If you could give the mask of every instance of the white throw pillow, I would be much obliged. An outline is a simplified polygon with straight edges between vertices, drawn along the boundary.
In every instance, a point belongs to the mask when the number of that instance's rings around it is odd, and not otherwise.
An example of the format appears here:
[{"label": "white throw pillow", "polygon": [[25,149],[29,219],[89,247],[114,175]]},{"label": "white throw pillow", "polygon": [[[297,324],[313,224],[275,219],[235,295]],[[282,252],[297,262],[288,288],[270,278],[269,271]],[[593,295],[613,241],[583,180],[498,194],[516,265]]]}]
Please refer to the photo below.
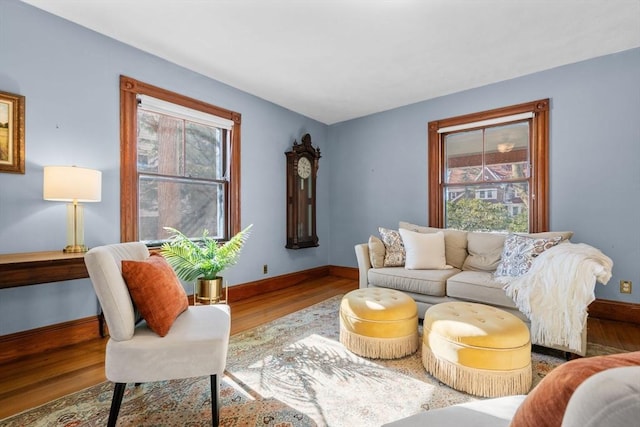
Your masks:
[{"label": "white throw pillow", "polygon": [[400,228],[399,232],[402,238],[406,254],[405,269],[443,269],[447,268],[445,254],[444,232],[428,233],[420,233]]},{"label": "white throw pillow", "polygon": [[434,233],[440,231],[444,232],[445,248],[445,254],[448,265],[461,269],[468,255],[467,246],[467,231],[452,229],[446,229],[416,225],[405,221],[399,221],[399,228],[421,233]]}]

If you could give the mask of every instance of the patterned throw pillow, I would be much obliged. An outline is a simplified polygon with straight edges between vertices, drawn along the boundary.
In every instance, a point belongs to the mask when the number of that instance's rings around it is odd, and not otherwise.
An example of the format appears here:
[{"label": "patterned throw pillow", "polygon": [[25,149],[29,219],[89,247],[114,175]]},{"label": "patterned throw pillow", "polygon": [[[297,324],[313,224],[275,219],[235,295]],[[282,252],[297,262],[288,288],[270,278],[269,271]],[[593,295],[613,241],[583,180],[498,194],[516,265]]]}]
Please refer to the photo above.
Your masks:
[{"label": "patterned throw pillow", "polygon": [[495,273],[496,277],[508,276],[513,277],[518,277],[523,275],[528,272],[534,259],[544,251],[558,244],[562,240],[562,236],[550,239],[538,238],[533,238],[515,234],[509,234],[505,240],[504,247],[500,262]]},{"label": "patterned throw pillow", "polygon": [[384,267],[400,266],[404,266],[405,262],[405,249],[400,235],[397,230],[392,230],[381,227],[379,227],[379,232],[385,247]]}]

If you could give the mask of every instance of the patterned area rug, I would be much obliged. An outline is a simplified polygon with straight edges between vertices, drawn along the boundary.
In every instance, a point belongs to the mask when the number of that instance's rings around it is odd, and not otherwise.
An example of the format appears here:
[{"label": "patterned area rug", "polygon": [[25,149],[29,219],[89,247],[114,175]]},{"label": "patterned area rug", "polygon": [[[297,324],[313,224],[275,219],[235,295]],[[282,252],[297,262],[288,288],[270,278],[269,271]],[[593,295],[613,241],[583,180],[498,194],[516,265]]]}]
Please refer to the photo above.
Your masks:
[{"label": "patterned area rug", "polygon": [[[390,361],[370,360],[356,356],[345,349],[339,342],[338,306],[342,297],[338,296],[246,332],[231,337],[226,375],[221,390],[221,426],[262,426],[295,427],[307,426],[358,427],[377,426],[421,411],[479,399],[447,387],[425,372],[420,359],[420,350],[412,356]],[[209,378],[205,377],[128,386],[122,406],[118,424],[124,426],[211,426]],[[112,383],[106,382],[0,421],[0,425],[8,427],[23,426],[102,426],[106,424],[113,388]],[[534,385],[563,360],[551,355],[533,353]],[[604,354],[616,350],[600,346],[589,353]]]}]

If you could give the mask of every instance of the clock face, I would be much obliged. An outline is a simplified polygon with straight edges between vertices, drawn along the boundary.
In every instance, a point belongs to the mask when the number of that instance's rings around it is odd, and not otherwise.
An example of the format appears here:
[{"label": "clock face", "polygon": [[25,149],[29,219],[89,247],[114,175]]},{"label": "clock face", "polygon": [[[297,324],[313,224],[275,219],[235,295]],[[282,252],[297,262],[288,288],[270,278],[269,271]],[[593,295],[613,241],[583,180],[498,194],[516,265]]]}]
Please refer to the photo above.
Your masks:
[{"label": "clock face", "polygon": [[311,164],[309,160],[305,157],[301,157],[298,161],[297,171],[300,178],[304,179],[308,178],[311,174]]}]

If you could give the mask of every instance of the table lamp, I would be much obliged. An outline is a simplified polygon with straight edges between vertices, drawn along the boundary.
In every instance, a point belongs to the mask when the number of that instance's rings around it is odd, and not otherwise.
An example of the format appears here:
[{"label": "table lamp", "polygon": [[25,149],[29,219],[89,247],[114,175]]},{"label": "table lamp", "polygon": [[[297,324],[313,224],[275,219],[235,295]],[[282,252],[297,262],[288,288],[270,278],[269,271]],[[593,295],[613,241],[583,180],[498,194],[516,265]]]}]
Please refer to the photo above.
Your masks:
[{"label": "table lamp", "polygon": [[44,166],[43,195],[43,200],[72,202],[67,205],[67,245],[62,251],[66,253],[80,253],[85,252],[89,249],[84,245],[84,229],[83,206],[78,202],[101,202],[101,171],[71,166]]}]

